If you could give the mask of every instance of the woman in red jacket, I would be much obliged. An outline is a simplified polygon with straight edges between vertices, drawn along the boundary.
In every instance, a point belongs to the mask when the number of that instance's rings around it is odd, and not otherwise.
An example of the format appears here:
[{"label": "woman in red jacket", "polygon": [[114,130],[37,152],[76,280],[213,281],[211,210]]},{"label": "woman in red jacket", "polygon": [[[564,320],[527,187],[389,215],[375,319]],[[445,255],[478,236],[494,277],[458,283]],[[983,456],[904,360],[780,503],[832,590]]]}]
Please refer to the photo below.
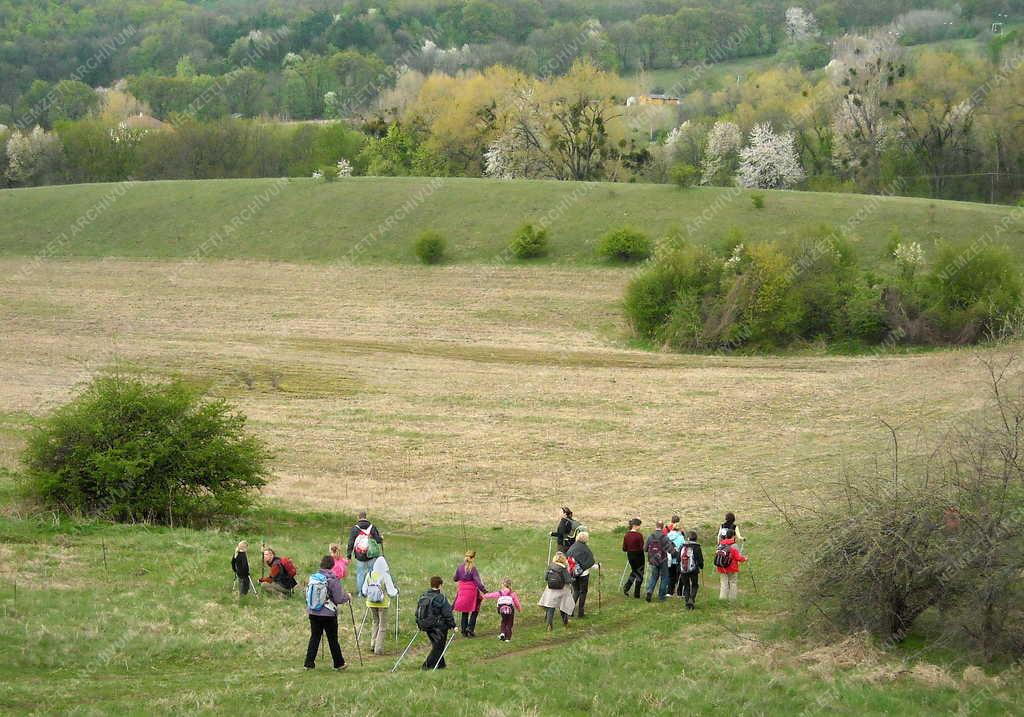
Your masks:
[{"label": "woman in red jacket", "polygon": [[735,600],[738,596],[738,576],[741,562],[746,562],[747,558],[736,548],[735,532],[730,529],[726,529],[716,551],[714,563],[720,576],[720,600]]}]

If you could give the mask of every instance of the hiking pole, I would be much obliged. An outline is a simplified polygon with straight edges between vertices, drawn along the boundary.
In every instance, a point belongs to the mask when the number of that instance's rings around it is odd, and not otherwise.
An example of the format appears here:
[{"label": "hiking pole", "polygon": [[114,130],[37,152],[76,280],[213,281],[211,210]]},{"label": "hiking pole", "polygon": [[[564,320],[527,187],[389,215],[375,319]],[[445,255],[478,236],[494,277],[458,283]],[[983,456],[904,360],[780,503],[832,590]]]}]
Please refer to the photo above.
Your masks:
[{"label": "hiking pole", "polygon": [[358,642],[361,632],[364,626],[369,609],[369,606],[367,605],[364,610],[364,614],[360,622],[358,630],[356,632],[356,638]]},{"label": "hiking pole", "polygon": [[[759,593],[751,566],[748,565],[746,572],[750,577],[755,593],[759,594]],[[745,555],[744,551],[745,545],[741,544],[739,551],[741,555]]]},{"label": "hiking pole", "polygon": [[395,664],[391,672],[394,673],[397,669],[404,658],[409,651],[412,646],[414,642],[418,637],[421,632],[417,631],[409,642],[407,646],[398,659]]},{"label": "hiking pole", "polygon": [[619,589],[623,589],[626,583],[626,579],[627,573],[630,569],[630,565],[627,561],[627,563],[624,567],[619,583]]},{"label": "hiking pole", "polygon": [[253,593],[258,600],[260,596],[250,574],[248,577],[249,583]]},{"label": "hiking pole", "polygon": [[552,547],[552,538],[553,537],[549,536],[548,547],[547,561],[546,565],[550,565],[551,561]]},{"label": "hiking pole", "polygon": [[[356,633],[356,641],[357,654],[360,666],[362,666],[363,662],[361,656],[361,650],[358,637],[358,633]],[[354,611],[352,607],[351,598],[349,601],[350,612],[350,616],[354,632],[355,632],[355,628]]]},{"label": "hiking pole", "polygon": [[601,564],[598,564],[598,598],[599,600],[598,611],[599,615],[601,611],[602,599],[602,586],[603,570]]},{"label": "hiking pole", "polygon": [[395,623],[395,636],[396,642],[399,638],[400,622],[400,594],[396,593],[395,600],[396,598]]},{"label": "hiking pole", "polygon": [[458,633],[453,631],[453,632],[440,656],[431,671],[436,671],[441,661],[443,661],[445,655],[448,649],[453,642],[455,638]]}]

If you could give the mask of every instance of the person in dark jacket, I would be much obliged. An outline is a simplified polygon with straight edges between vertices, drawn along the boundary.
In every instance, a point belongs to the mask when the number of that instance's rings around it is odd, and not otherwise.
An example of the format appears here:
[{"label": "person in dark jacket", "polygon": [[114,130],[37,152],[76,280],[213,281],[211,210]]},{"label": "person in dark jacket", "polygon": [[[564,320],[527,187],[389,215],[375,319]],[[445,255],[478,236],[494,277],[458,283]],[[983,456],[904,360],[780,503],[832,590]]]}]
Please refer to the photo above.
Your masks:
[{"label": "person in dark jacket", "polygon": [[644,547],[651,573],[648,579],[646,594],[646,601],[651,602],[655,585],[659,590],[659,601],[665,601],[667,595],[669,582],[670,548],[671,544],[665,534],[663,521],[658,521],[655,529],[649,536]]},{"label": "person in dark jacket", "polygon": [[445,649],[449,631],[455,628],[456,624],[451,605],[441,589],[443,582],[441,577],[434,576],[430,578],[430,588],[424,595],[432,596],[431,613],[435,618],[436,626],[426,631],[432,646],[431,650],[422,666],[423,670],[440,669],[446,669],[446,660],[442,655]]},{"label": "person in dark jacket", "polygon": [[250,588],[251,582],[250,568],[248,563],[247,554],[248,542],[243,540],[239,542],[237,546],[231,562],[231,566],[239,584],[239,595],[244,596],[248,594]]},{"label": "person in dark jacket", "polygon": [[576,617],[585,618],[585,604],[589,587],[589,573],[596,563],[593,553],[589,546],[589,532],[581,531],[577,536],[576,540],[566,554],[567,559],[572,559],[578,568],[577,572],[582,571],[579,575],[574,577],[573,584],[573,596],[576,603]]},{"label": "person in dark jacket", "polygon": [[[359,511],[357,523],[351,527],[347,547],[346,558],[352,560],[356,539],[361,533],[367,532],[370,539],[376,541],[380,546],[383,555],[383,539],[378,529],[368,520],[366,511]],[[366,560],[356,557],[356,592],[361,594],[364,580],[376,557]]]},{"label": "person in dark jacket", "polygon": [[629,531],[624,535],[622,549],[626,554],[631,572],[623,588],[624,593],[628,598],[631,588],[635,586],[634,598],[639,598],[643,583],[645,568],[644,539],[640,531],[642,521],[638,518],[634,518],[629,521]]},{"label": "person in dark jacket", "polygon": [[[696,531],[690,531],[680,553],[680,561],[681,567],[687,567],[682,564],[689,561],[690,572],[680,571],[679,581],[687,610],[695,610],[695,602],[699,586],[699,577],[704,568],[704,561],[701,546],[698,541],[698,535]],[[687,561],[685,551],[689,551],[689,560]]]},{"label": "person in dark jacket", "polygon": [[557,538],[558,550],[564,553],[575,541],[574,533],[577,523],[573,518],[573,513],[571,509],[567,507],[561,507],[561,518],[555,531],[550,534],[553,537]]},{"label": "person in dark jacket", "polygon": [[305,658],[304,667],[311,670],[315,668],[315,660],[320,644],[322,635],[326,634],[335,670],[344,670],[346,666],[338,639],[338,607],[351,599],[333,572],[334,557],[327,555],[322,558],[318,572],[326,582],[328,597],[322,608],[314,610],[307,605],[307,610],[310,626],[310,637]]}]

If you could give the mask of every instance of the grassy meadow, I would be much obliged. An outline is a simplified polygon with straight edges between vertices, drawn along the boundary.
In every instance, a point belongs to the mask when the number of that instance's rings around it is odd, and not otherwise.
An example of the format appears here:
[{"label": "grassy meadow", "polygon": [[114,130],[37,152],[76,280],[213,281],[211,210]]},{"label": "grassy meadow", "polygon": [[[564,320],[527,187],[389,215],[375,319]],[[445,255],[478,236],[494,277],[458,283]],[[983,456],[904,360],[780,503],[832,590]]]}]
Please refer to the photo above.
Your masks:
[{"label": "grassy meadow", "polygon": [[[828,493],[832,479],[885,468],[889,438],[878,419],[901,426],[904,465],[924,460],[943,431],[981,405],[984,377],[976,360],[987,348],[838,357],[812,348],[795,356],[686,356],[637,349],[622,318],[621,298],[632,269],[602,265],[593,254],[598,237],[627,223],[655,234],[692,225],[706,208],[714,215],[692,231],[699,241],[715,241],[737,225],[764,238],[798,235],[820,224],[849,225],[864,256],[879,259],[890,231],[927,243],[939,234],[966,247],[1011,213],[1008,207],[828,194],[769,193],[764,211],[724,190],[598,184],[579,194],[570,183],[360,178],[328,184],[293,179],[229,234],[215,234],[274,184],[274,179],[136,184],[101,211],[93,211],[113,184],[0,191],[0,376],[0,712],[12,714],[206,714],[266,710],[322,710],[337,714],[550,715],[732,711],[736,714],[1012,714],[1024,688],[1005,666],[972,667],[955,646],[925,644],[934,616],[926,616],[903,646],[885,649],[864,638],[810,640],[784,610],[788,575],[801,547],[790,543],[770,499],[790,504]],[[103,370],[192,379],[237,405],[276,454],[261,508],[248,518],[211,530],[119,525],[58,516],[27,503],[16,492],[19,453],[33,421],[64,402],[82,382]],[[349,672],[301,670],[307,628],[299,601],[239,600],[230,594],[230,553],[238,539],[249,539],[253,565],[262,538],[292,557],[304,575],[362,507],[380,525],[403,597],[401,636],[388,642],[387,656],[356,663],[350,625],[342,631]],[[758,590],[743,576],[741,601],[729,610],[716,601],[717,579],[709,569],[697,611],[628,601],[615,589],[623,566],[620,526],[633,514],[650,523],[678,512],[705,539],[726,508],[741,516]],[[412,605],[430,575],[451,576],[466,546],[476,549],[488,587],[510,575],[526,606],[511,645],[498,642],[493,603],[484,610],[475,642],[456,640],[448,673],[425,676],[413,668],[425,656],[422,641],[397,676],[387,672],[412,632]],[[606,561],[601,611],[592,588],[592,617],[546,636],[537,603],[549,531],[566,503],[592,528],[597,558]],[[502,251],[516,224],[552,213],[552,257],[535,265],[501,261]],[[447,236],[452,263],[435,267],[416,266],[410,243],[425,228]],[[1003,235],[1019,253],[1022,224],[1018,219]],[[397,211],[401,215],[383,235],[362,241]]]}]

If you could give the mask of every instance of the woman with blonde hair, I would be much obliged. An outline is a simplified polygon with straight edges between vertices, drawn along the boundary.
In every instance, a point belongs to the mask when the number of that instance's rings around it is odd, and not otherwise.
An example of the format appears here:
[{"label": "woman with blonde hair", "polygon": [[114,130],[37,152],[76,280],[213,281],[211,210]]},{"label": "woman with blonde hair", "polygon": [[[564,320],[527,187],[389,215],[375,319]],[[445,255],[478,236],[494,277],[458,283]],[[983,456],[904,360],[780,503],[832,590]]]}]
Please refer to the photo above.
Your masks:
[{"label": "woman with blonde hair", "polygon": [[251,583],[250,570],[247,557],[247,551],[248,545],[247,541],[243,540],[237,544],[231,563],[232,569],[239,582],[239,596],[244,596],[248,593]]},{"label": "woman with blonde hair", "polygon": [[454,578],[457,584],[457,591],[456,598],[452,607],[455,612],[461,613],[461,623],[460,632],[465,637],[475,637],[475,628],[483,595],[488,592],[481,580],[475,564],[476,551],[467,551],[464,556],[464,563],[459,566],[455,573]]},{"label": "woman with blonde hair", "polygon": [[567,627],[571,616],[575,608],[575,603],[570,588],[572,581],[568,569],[568,560],[562,552],[557,552],[554,557],[545,574],[546,587],[537,605],[546,608],[546,628],[548,632],[552,631],[555,612],[557,609],[561,614],[563,625]]},{"label": "woman with blonde hair", "polygon": [[341,581],[347,576],[347,567],[349,562],[345,557],[340,545],[341,544],[333,543],[329,546],[330,555],[334,558],[334,565],[332,569],[333,574]]}]

